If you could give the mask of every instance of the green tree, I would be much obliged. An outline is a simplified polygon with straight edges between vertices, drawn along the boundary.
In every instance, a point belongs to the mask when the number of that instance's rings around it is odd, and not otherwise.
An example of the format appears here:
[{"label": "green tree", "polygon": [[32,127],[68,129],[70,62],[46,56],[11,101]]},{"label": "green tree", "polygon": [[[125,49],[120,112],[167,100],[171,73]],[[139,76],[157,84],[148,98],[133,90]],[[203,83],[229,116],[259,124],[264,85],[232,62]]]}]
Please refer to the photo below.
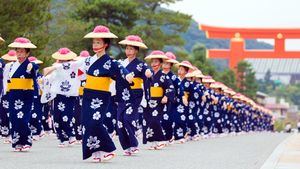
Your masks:
[{"label": "green tree", "polygon": [[[49,25],[50,32],[50,38],[45,50],[45,55],[49,56],[60,48],[63,47],[67,47],[77,54],[79,54],[80,51],[88,49],[88,45],[87,40],[84,40],[83,37],[87,32],[90,26],[90,24],[74,18],[75,12],[74,10],[81,2],[74,0],[69,0],[67,1],[52,1],[52,5],[51,10],[53,17],[52,21]],[[50,57],[47,58],[52,62]]]},{"label": "green tree", "polygon": [[[82,20],[90,24],[90,29],[96,25],[102,24],[108,26],[112,32],[116,33],[120,40],[129,34],[136,34],[141,36],[144,40],[149,49],[158,50],[170,45],[179,47],[184,45],[184,41],[179,34],[186,31],[190,24],[191,16],[177,12],[164,9],[160,6],[171,4],[176,2],[179,0],[117,0],[113,1],[109,0],[82,0],[75,9],[75,19]],[[113,45],[113,49],[117,54],[121,52],[121,47],[118,45]],[[145,55],[147,50],[140,51]]]},{"label": "green tree", "polygon": [[265,82],[268,84],[272,83],[271,82],[271,72],[269,68],[264,77]]},{"label": "green tree", "polygon": [[289,102],[290,103],[300,106],[300,84],[295,84],[297,85],[282,85],[275,88],[275,90],[271,90],[268,94],[277,98],[283,98]]},{"label": "green tree", "polygon": [[162,8],[162,5],[167,5],[175,3],[180,0],[134,0],[138,5],[137,11],[139,16],[138,24],[134,27],[133,32],[142,36],[150,49],[162,49],[166,46],[183,46],[185,43],[183,39],[181,38],[180,33],[186,32],[191,22],[191,16],[178,12],[165,9]]},{"label": "green tree", "polygon": [[[2,37],[6,39],[5,45],[7,45],[13,41],[17,37],[23,36],[29,38],[36,46],[37,44],[38,49],[32,50],[32,54],[36,56],[40,55],[44,49],[49,39],[48,28],[47,30],[47,25],[51,18],[51,13],[49,12],[50,4],[50,0],[2,0],[0,3],[1,8],[0,13],[0,32]],[[3,53],[7,51],[7,49],[4,49]]]},{"label": "green tree", "polygon": [[238,89],[237,88],[236,83],[236,75],[234,71],[229,69],[227,69],[222,72],[218,73],[217,80],[223,83],[234,90]]},{"label": "green tree", "polygon": [[256,80],[255,77],[255,73],[249,63],[245,61],[241,61],[243,62],[239,62],[237,69],[237,83],[238,91],[253,99],[255,99],[256,93],[258,89],[258,85]]},{"label": "green tree", "polygon": [[193,46],[192,52],[189,58],[190,62],[195,66],[202,71],[202,73],[206,75],[210,75],[216,78],[217,74],[217,72],[214,66],[211,61],[206,58],[206,49],[204,45],[202,44],[197,44]]},{"label": "green tree", "polygon": [[[104,25],[109,27],[111,32],[115,33],[121,40],[130,33],[128,32],[133,29],[139,17],[137,10],[138,4],[133,1],[129,0],[113,0],[115,1],[107,0],[96,0],[98,1],[90,0],[82,0],[79,2],[75,6],[74,18],[80,21],[83,21],[90,26],[85,30],[86,32],[90,31],[97,25]],[[118,53],[121,52],[121,47],[115,43],[111,44],[115,50],[118,50]]]}]

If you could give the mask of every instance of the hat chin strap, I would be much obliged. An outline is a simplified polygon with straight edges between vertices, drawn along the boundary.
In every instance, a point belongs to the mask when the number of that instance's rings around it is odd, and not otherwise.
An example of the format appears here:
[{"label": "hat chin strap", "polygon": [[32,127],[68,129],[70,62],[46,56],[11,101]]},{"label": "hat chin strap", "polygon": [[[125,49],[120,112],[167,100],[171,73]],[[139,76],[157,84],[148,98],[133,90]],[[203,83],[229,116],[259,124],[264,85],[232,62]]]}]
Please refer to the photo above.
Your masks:
[{"label": "hat chin strap", "polygon": [[103,46],[99,48],[93,48],[93,51],[96,53],[100,52],[101,50],[105,48],[105,46]]},{"label": "hat chin strap", "polygon": [[153,71],[155,69],[156,67],[158,72],[159,70],[159,64],[156,64],[152,66]]}]

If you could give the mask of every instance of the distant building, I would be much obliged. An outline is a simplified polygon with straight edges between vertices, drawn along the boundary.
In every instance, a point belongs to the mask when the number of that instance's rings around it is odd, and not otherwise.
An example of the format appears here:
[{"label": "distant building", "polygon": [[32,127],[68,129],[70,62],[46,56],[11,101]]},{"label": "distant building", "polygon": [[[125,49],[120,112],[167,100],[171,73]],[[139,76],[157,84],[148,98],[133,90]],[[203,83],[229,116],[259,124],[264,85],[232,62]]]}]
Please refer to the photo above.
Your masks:
[{"label": "distant building", "polygon": [[256,99],[258,104],[259,102],[259,104],[264,106],[266,103],[266,99],[268,96],[268,95],[262,92],[258,91],[257,93],[256,91]]},{"label": "distant building", "polygon": [[276,121],[277,120],[282,120],[287,119],[288,115],[288,111],[290,107],[289,103],[285,102],[285,100],[284,99],[280,99],[279,103],[277,102],[275,97],[269,97],[265,99],[265,107],[270,110],[271,110]]},{"label": "distant building", "polygon": [[278,80],[284,84],[299,84],[300,82],[300,59],[246,59],[252,66],[254,70],[256,73],[256,78],[259,79],[263,79],[268,70],[270,70],[271,74],[271,80],[275,80],[276,81]]},{"label": "distant building", "polygon": [[293,120],[291,121],[298,122],[296,121],[300,120],[300,118],[298,106],[294,105],[292,105],[288,110],[288,119]]}]

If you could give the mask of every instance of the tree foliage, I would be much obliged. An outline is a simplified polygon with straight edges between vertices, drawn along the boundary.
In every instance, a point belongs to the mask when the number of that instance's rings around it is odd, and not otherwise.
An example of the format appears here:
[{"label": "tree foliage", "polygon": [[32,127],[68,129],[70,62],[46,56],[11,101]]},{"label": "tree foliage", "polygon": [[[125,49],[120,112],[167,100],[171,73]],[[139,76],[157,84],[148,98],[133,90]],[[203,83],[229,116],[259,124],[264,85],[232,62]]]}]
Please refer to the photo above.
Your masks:
[{"label": "tree foliage", "polygon": [[237,69],[237,81],[238,91],[253,99],[255,99],[257,90],[258,90],[258,84],[255,78],[255,73],[249,63],[245,61],[243,61],[239,63]]},{"label": "tree foliage", "polygon": [[[48,24],[51,18],[50,7],[50,0],[2,0],[0,3],[1,8],[0,13],[0,30],[1,36],[7,41],[2,45],[6,46],[10,43],[17,37],[23,36],[29,38],[36,46],[37,44],[38,49],[32,51],[33,55],[37,56],[41,54],[43,49],[44,49],[49,40],[49,33],[48,35],[49,29]],[[4,48],[4,52],[7,52],[8,48]]]},{"label": "tree foliage", "polygon": [[[189,26],[192,18],[188,15],[160,8],[163,5],[175,3],[178,0],[117,0],[113,1],[109,0],[99,0],[95,1],[91,0],[82,0],[75,10],[75,18],[83,21],[91,25],[90,29],[96,25],[102,24],[107,26],[121,39],[130,34],[136,34],[142,37],[148,47],[153,50],[162,49],[166,46],[170,45],[175,46],[183,46],[184,42],[179,33],[185,32]],[[121,49],[119,45],[114,45],[114,49],[118,49],[117,53],[121,53]]]}]

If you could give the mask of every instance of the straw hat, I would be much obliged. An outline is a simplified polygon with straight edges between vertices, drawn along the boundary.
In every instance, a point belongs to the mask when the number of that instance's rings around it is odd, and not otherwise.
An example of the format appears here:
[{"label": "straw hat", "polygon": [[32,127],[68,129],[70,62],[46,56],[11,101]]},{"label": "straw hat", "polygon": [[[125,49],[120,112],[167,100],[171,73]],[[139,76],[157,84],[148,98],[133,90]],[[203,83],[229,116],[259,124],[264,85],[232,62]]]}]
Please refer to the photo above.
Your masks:
[{"label": "straw hat", "polygon": [[111,33],[108,27],[100,25],[98,26],[96,26],[93,31],[94,32],[91,32],[85,35],[84,38],[107,38],[109,39],[114,38],[118,38],[115,34]]},{"label": "straw hat", "polygon": [[156,59],[168,59],[168,58],[165,54],[164,52],[157,50],[153,51],[150,53],[151,54],[145,57],[145,60]]},{"label": "straw hat", "polygon": [[53,58],[57,60],[71,60],[77,57],[77,54],[71,51],[70,49],[66,48],[60,48],[58,51],[53,54],[52,55]]},{"label": "straw hat", "polygon": [[227,85],[226,87],[223,83],[219,82],[215,82],[211,84],[210,87],[213,88],[219,88],[223,90],[227,89]]},{"label": "straw hat", "polygon": [[250,99],[249,104],[250,102],[250,105],[254,108],[256,104],[253,100]]},{"label": "straw hat", "polygon": [[164,61],[166,62],[176,64],[180,63],[176,60],[176,56],[171,52],[166,52],[165,54],[168,58],[168,59]]},{"label": "straw hat", "polygon": [[228,88],[225,84],[221,83],[221,88],[223,91],[228,89]]},{"label": "straw hat", "polygon": [[9,44],[8,47],[15,48],[30,48],[28,49],[33,48],[38,48],[33,44],[32,44],[30,40],[26,38],[20,37],[19,37],[15,39],[13,43]]},{"label": "straw hat", "polygon": [[16,61],[17,60],[16,51],[15,50],[11,50],[6,54],[1,57],[1,58],[8,61]]},{"label": "straw hat", "polygon": [[31,55],[28,59],[29,61],[34,63],[37,64],[42,64],[43,62],[42,61],[37,59],[36,57],[32,56]]},{"label": "straw hat", "polygon": [[197,69],[194,73],[196,78],[204,78],[205,77],[202,72],[202,71],[198,69],[198,71]]},{"label": "straw hat", "polygon": [[205,83],[213,83],[216,81],[210,76],[205,76],[202,78],[202,82]]},{"label": "straw hat", "polygon": [[181,63],[175,64],[179,67],[181,66],[194,70],[194,68],[192,64],[188,61],[184,60],[186,61],[179,62]]},{"label": "straw hat", "polygon": [[190,71],[192,72],[188,72],[185,76],[186,78],[190,78],[195,77],[194,71]]},{"label": "straw hat", "polygon": [[231,95],[235,95],[237,93],[230,88],[228,88],[224,90],[224,92],[230,94]]},{"label": "straw hat", "polygon": [[80,52],[80,55],[73,59],[75,60],[79,60],[84,59],[90,56],[89,52],[86,50],[84,50]]},{"label": "straw hat", "polygon": [[251,104],[252,100],[249,98],[245,96],[244,99],[244,101],[250,104]]},{"label": "straw hat", "polygon": [[148,47],[144,44],[142,39],[139,36],[135,35],[130,35],[126,37],[125,40],[120,41],[119,44],[124,45],[126,45],[138,47],[143,49],[147,49]]},{"label": "straw hat", "polygon": [[196,66],[192,66],[194,67],[194,70],[190,71],[189,70],[189,74],[188,72],[185,77],[189,78],[190,77],[203,78],[204,76],[202,73],[201,69],[200,71]]},{"label": "straw hat", "polygon": [[0,35],[0,42],[4,42],[5,41]]},{"label": "straw hat", "polygon": [[238,99],[242,100],[244,96],[240,93],[236,93],[233,97],[234,99]]}]

